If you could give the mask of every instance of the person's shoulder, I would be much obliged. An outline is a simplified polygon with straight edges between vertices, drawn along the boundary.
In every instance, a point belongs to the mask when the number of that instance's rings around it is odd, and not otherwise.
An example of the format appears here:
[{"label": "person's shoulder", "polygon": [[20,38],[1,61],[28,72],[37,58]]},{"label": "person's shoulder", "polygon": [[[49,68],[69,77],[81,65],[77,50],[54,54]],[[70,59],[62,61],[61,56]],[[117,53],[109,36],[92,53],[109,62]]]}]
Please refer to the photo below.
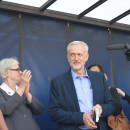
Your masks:
[{"label": "person's shoulder", "polygon": [[87,70],[88,74],[88,75],[100,77],[104,76],[104,74],[102,73],[93,71]]},{"label": "person's shoulder", "polygon": [[3,90],[0,88],[0,98],[2,96],[3,98],[3,95],[7,95],[7,93]]},{"label": "person's shoulder", "polygon": [[0,86],[0,93],[4,92],[1,88]]}]

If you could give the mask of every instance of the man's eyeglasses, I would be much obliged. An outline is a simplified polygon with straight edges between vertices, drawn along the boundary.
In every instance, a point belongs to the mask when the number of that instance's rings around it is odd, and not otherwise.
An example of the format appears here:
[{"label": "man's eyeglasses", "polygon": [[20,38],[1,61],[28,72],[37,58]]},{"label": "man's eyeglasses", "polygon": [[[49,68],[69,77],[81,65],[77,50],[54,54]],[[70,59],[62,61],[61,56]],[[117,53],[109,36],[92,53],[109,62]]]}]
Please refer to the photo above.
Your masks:
[{"label": "man's eyeglasses", "polygon": [[21,71],[19,67],[18,69],[8,69],[11,70],[20,72]]}]

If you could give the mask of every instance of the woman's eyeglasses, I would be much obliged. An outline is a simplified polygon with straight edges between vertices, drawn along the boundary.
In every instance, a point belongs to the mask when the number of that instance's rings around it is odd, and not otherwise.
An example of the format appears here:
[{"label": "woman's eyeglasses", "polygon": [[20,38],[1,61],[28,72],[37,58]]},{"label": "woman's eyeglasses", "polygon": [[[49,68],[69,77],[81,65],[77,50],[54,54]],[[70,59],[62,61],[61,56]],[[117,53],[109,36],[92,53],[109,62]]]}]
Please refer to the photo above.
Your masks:
[{"label": "woman's eyeglasses", "polygon": [[20,72],[21,71],[19,67],[18,69],[8,69],[11,70]]}]

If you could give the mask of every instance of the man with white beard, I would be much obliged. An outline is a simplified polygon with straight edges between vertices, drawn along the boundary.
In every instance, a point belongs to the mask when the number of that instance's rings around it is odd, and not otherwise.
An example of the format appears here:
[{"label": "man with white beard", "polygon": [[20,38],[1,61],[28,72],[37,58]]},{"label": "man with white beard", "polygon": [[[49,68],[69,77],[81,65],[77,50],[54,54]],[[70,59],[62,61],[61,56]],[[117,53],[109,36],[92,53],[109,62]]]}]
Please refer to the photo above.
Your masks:
[{"label": "man with white beard", "polygon": [[[111,115],[115,111],[114,102],[113,98],[112,98],[107,85],[105,78],[103,74],[89,71],[85,68],[85,64],[87,61],[89,57],[88,50],[88,45],[85,43],[81,41],[72,41],[67,47],[67,56],[71,69],[67,72],[56,77],[51,81],[50,95],[49,104],[49,114],[52,120],[58,123],[58,130],[87,130],[92,129],[103,130],[107,130],[108,128],[106,120],[107,116]],[[99,122],[97,123],[94,122],[93,119],[95,109],[99,109]]]}]

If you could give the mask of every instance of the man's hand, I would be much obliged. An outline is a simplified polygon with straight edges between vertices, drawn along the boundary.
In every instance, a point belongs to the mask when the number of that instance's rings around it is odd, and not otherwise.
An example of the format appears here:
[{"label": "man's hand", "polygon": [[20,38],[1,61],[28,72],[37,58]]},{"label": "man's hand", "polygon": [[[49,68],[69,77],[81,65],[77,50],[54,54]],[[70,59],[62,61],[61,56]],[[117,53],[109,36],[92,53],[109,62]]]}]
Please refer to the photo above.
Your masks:
[{"label": "man's hand", "polygon": [[84,113],[83,116],[83,120],[84,124],[89,128],[87,129],[96,129],[97,127],[93,120],[91,118],[92,113]]},{"label": "man's hand", "polygon": [[96,105],[95,105],[91,111],[92,114],[94,114],[95,109],[98,109],[99,111],[99,115],[97,116],[101,117],[102,111],[102,107],[98,104]]}]

